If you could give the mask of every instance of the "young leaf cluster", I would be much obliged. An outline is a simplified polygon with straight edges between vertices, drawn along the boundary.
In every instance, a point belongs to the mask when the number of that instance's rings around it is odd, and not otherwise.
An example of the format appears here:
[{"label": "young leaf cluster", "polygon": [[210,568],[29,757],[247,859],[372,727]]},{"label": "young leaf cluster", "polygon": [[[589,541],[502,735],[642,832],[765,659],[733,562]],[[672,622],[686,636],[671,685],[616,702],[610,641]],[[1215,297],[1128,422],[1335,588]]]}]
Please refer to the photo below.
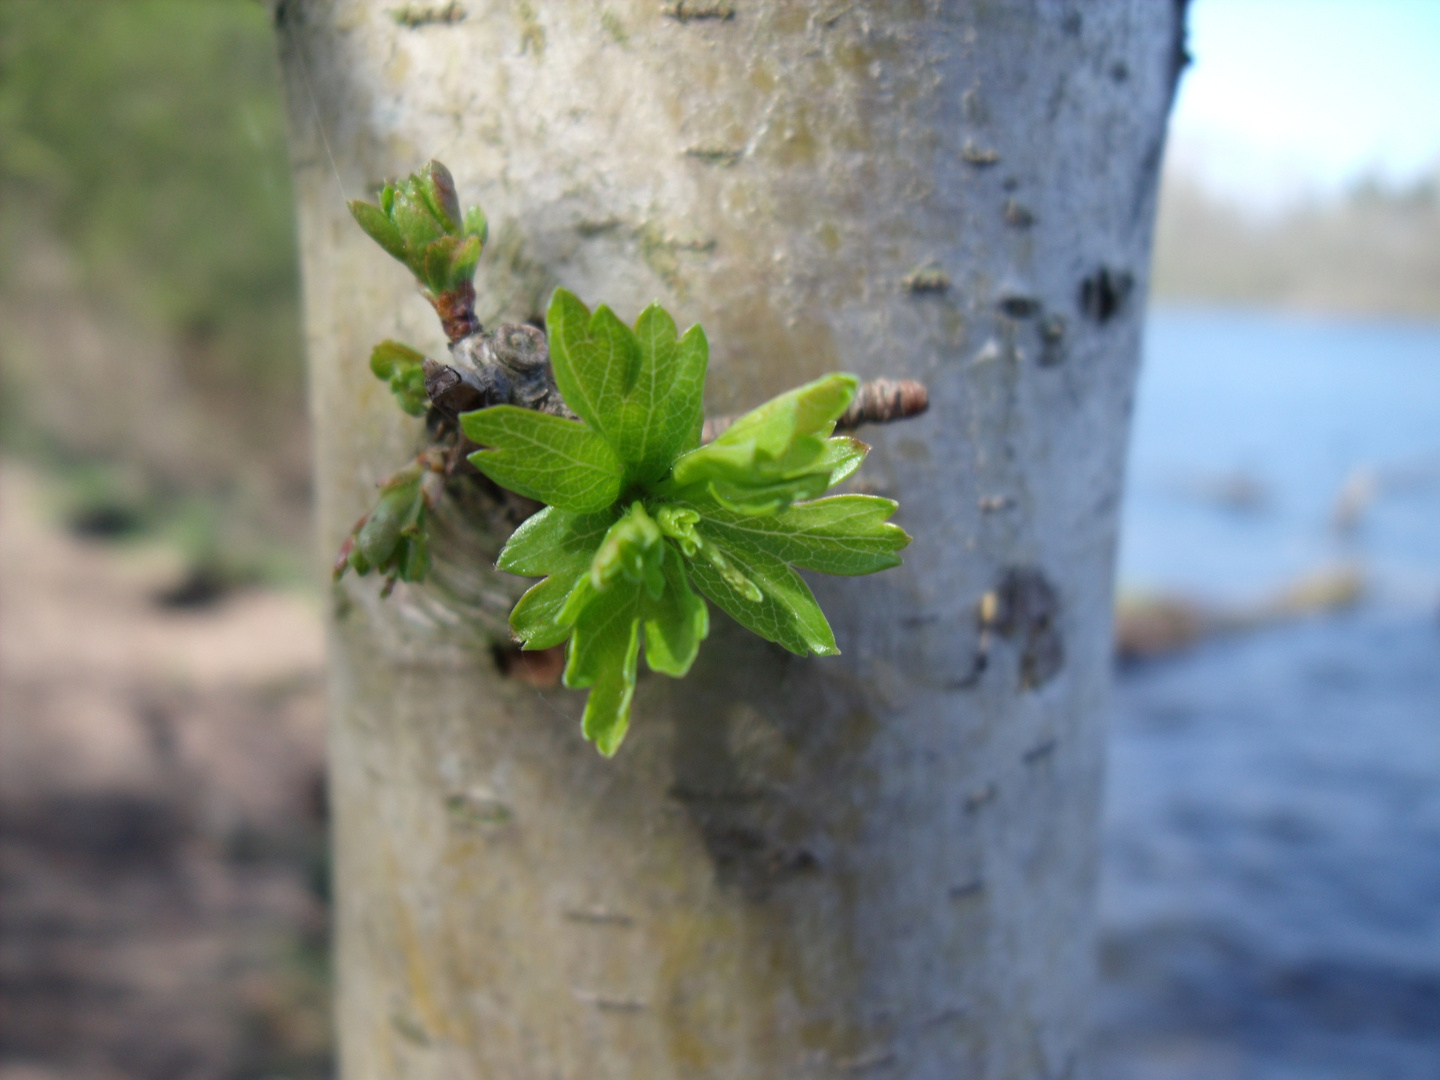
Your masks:
[{"label": "young leaf cluster", "polygon": [[406,265],[434,299],[470,285],[489,228],[484,213],[474,206],[462,214],[452,176],[440,162],[431,161],[420,171],[397,183],[385,184],[380,193],[378,206],[354,199],[347,205],[359,226],[387,252]]},{"label": "young leaf cluster", "polygon": [[[468,459],[499,485],[547,505],[515,531],[496,564],[502,570],[538,579],[512,610],[510,628],[526,650],[567,646],[564,683],[589,690],[582,729],[604,755],[614,755],[626,734],[642,646],[648,668],[677,678],[688,672],[709,629],[708,600],[755,633],[802,656],[838,653],[832,631],[797,569],[856,576],[895,566],[910,537],[888,520],[897,504],[871,495],[823,496],[858,468],[869,448],[832,431],[857,390],[853,376],[834,374],[783,394],[740,418],[709,445],[700,445],[708,345],[700,326],[679,334],[671,316],[653,304],[629,327],[604,305],[593,312],[563,288],[554,293],[547,315],[550,360],[557,389],[578,420],[506,404],[461,415],[461,430],[481,448]],[[378,206],[353,201],[349,207],[362,229],[415,274],[454,339],[479,329],[470,317],[471,279],[486,236],[485,216],[475,207],[462,215],[449,171],[435,161],[401,182],[383,187]],[[431,566],[425,519],[443,483],[443,470],[425,455],[382,485],[377,507],[357,523],[341,552],[334,574],[380,572],[388,592],[397,580],[422,581]],[[370,365],[406,413],[421,417],[429,407],[421,353],[387,340],[373,350]]]},{"label": "young leaf cluster", "polygon": [[857,469],[869,448],[831,432],[858,386],[850,375],[830,375],[782,395],[737,420],[714,443],[699,445],[708,344],[698,325],[680,336],[670,315],[652,304],[630,328],[604,305],[592,311],[562,288],[553,295],[546,321],[556,385],[576,420],[502,404],[462,415],[464,433],[481,447],[469,460],[498,484],[548,505],[519,528],[499,556],[499,569],[543,579],[527,591],[511,613],[511,630],[528,650],[568,644],[564,683],[589,689],[583,731],[607,757],[615,753],[626,733],[642,644],[649,669],[677,677],[687,673],[710,626],[706,597],[742,625],[802,656],[838,653],[830,627],[797,569],[853,575],[894,567],[910,537],[887,520],[897,507],[891,500],[862,495],[820,496]]}]

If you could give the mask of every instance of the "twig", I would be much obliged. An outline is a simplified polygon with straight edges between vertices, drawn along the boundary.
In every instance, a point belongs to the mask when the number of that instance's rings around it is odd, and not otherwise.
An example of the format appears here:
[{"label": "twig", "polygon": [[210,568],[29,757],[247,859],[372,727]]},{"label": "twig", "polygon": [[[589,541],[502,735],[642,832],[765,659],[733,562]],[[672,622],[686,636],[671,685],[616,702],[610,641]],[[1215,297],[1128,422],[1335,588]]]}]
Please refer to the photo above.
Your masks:
[{"label": "twig", "polygon": [[456,288],[428,298],[441,322],[448,339],[453,345],[467,338],[482,332],[483,328],[474,312],[474,307],[476,296],[473,283],[465,282]]},{"label": "twig", "polygon": [[928,390],[923,384],[910,380],[877,379],[862,384],[846,411],[837,421],[836,430],[851,430],[867,424],[892,422],[918,416],[928,410]]},{"label": "twig", "polygon": [[[849,407],[836,423],[836,431],[848,431],[870,424],[885,423],[912,418],[925,412],[928,407],[928,390],[923,384],[910,380],[878,379],[862,383]],[[707,418],[702,429],[702,443],[709,443],[724,433],[738,417],[732,416]]]}]

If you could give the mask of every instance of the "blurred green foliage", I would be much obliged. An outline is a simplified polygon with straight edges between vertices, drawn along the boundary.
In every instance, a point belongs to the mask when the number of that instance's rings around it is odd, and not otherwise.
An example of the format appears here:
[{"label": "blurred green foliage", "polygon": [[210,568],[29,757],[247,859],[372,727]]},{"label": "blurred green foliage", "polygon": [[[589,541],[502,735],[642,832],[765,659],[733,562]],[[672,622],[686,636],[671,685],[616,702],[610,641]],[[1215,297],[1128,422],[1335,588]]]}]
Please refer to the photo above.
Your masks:
[{"label": "blurred green foliage", "polygon": [[[303,381],[296,301],[298,280],[284,141],[284,116],[267,13],[255,0],[5,0],[0,13],[0,216],[41,220],[71,250],[87,291],[205,345],[206,368],[191,374],[230,391],[298,398]],[[26,273],[24,252],[3,251],[8,274]]]},{"label": "blurred green foliage", "polygon": [[[87,502],[124,503],[148,529],[206,537],[190,546],[195,561],[240,566],[247,577],[277,563],[299,566],[309,538],[308,451],[298,273],[282,94],[269,14],[257,0],[0,0],[0,433],[0,445],[45,462]],[[121,478],[97,496],[94,476]]]},{"label": "blurred green foliage", "polygon": [[[205,592],[256,578],[296,580],[308,559],[309,474],[297,265],[282,96],[269,15],[257,0],[0,0],[0,446],[44,465],[50,500],[76,533],[97,540],[156,534],[189,558],[188,575],[157,599],[171,607],[203,603]],[[222,934],[226,957],[265,953],[269,963],[236,976],[232,1033],[203,1027],[216,1009],[201,984],[201,1031],[217,1030],[196,1059],[188,1043],[194,1017],[157,1016],[135,1024],[148,999],[125,995],[123,979],[105,998],[68,1000],[62,1030],[66,1038],[103,1013],[103,1031],[122,1031],[125,1046],[85,1046],[85,1075],[130,1073],[112,1061],[131,1055],[190,1061],[197,1075],[318,1078],[329,1076],[328,965],[323,934],[297,917],[297,926],[239,919]],[[320,825],[307,821],[276,833],[277,854],[259,853],[272,867],[309,879],[325,856]],[[192,956],[176,969],[188,981],[200,970]]]}]

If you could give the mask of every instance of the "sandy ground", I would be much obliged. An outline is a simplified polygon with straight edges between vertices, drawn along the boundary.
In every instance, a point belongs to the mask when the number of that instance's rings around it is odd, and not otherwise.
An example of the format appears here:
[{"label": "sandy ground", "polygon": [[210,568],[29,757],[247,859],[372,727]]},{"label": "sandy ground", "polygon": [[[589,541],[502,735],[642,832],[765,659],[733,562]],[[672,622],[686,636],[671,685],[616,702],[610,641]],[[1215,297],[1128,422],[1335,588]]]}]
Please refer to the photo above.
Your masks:
[{"label": "sandy ground", "polygon": [[298,597],[260,591],[233,592],[202,608],[168,609],[155,599],[184,575],[176,554],[154,546],[73,538],[45,510],[44,491],[33,472],[0,462],[0,1080],[317,1077],[329,1074],[327,931],[323,773],[322,626],[316,609]]}]

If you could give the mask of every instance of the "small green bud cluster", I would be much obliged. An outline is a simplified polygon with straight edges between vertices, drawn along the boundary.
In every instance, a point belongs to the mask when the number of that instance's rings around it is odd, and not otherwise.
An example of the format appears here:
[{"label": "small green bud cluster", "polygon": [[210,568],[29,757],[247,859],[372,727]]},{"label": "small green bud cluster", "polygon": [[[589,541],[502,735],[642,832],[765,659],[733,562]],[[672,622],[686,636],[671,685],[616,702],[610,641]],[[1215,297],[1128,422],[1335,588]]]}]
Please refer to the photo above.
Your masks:
[{"label": "small green bud cluster", "polygon": [[434,299],[469,285],[488,233],[488,222],[479,207],[471,207],[462,214],[451,174],[441,163],[432,160],[420,171],[397,183],[388,183],[381,189],[378,206],[354,199],[347,205],[360,227],[387,252],[406,265]]},{"label": "small green bud cluster", "polygon": [[436,498],[441,477],[423,457],[393,475],[382,485],[377,505],[357,522],[342,547],[334,567],[333,576],[338,581],[350,568],[363,577],[373,569],[385,576],[386,580],[382,595],[388,595],[397,580],[421,582],[429,572],[431,564],[425,517]]},{"label": "small green bud cluster", "polygon": [[370,362],[371,371],[377,378],[387,381],[390,389],[403,411],[412,416],[421,417],[428,411],[429,403],[423,368],[424,356],[419,352],[394,340],[386,340],[377,345],[372,352]]}]

